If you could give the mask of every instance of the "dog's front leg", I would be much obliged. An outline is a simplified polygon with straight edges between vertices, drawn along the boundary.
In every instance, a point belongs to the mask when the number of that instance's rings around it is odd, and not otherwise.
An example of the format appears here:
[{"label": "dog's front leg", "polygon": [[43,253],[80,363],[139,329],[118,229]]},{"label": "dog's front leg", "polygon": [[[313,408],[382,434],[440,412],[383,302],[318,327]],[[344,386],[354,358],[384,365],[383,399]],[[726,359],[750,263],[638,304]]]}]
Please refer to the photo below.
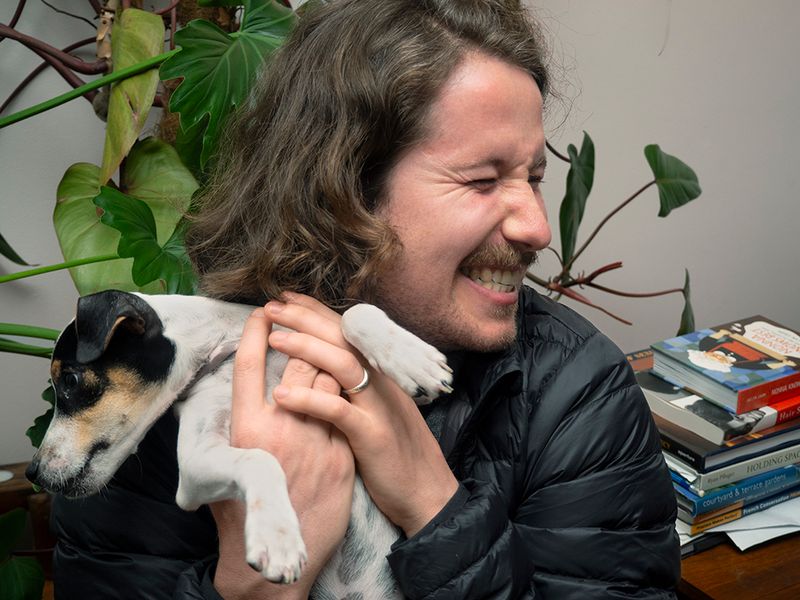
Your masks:
[{"label": "dog's front leg", "polygon": [[176,500],[181,509],[194,510],[202,505],[225,499],[241,499],[246,505],[245,539],[247,562],[267,579],[274,582],[291,583],[297,580],[306,561],[306,552],[296,514],[290,502],[284,473],[275,457],[261,449],[241,449],[231,447],[229,442],[230,412],[230,381],[223,381],[219,390],[213,390],[213,384],[205,380],[196,385],[191,397],[180,406],[180,425],[178,441],[178,457],[180,476]]}]

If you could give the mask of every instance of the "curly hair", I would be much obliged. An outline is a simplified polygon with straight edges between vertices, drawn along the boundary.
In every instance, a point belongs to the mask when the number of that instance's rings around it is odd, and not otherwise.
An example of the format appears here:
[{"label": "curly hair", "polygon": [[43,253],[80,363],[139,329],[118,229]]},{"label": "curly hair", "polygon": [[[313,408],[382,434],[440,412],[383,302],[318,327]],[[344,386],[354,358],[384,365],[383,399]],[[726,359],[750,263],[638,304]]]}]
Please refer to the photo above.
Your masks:
[{"label": "curly hair", "polygon": [[545,97],[548,85],[543,37],[518,0],[337,0],[305,13],[281,50],[269,61],[245,106],[233,117],[216,157],[210,180],[198,197],[185,243],[199,276],[201,290],[212,297],[260,304],[289,290],[308,294],[337,309],[373,298],[376,279],[385,273],[402,248],[394,232],[375,213],[382,200],[387,176],[403,152],[425,137],[428,111],[453,70],[468,53],[477,51],[500,58],[529,72]]}]

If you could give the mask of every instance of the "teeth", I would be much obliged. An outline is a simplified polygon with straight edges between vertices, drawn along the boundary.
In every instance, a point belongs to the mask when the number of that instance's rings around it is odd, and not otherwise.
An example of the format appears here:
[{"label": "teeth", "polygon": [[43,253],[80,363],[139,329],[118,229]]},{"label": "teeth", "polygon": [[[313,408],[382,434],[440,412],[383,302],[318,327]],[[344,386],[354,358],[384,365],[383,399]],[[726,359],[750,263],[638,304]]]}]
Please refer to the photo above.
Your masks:
[{"label": "teeth", "polygon": [[493,270],[487,267],[479,269],[474,267],[468,271],[462,270],[463,274],[482,286],[493,291],[508,293],[516,291],[519,287],[524,271],[516,272],[508,270]]}]

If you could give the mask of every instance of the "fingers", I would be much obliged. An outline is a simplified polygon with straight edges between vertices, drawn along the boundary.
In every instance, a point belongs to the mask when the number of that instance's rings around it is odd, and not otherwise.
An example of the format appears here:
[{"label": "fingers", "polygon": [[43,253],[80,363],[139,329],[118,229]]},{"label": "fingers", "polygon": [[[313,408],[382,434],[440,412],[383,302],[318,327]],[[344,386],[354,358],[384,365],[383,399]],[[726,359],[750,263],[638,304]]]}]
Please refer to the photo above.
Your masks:
[{"label": "fingers", "polygon": [[[344,388],[350,388],[355,386],[363,380],[363,368],[358,358],[350,351],[332,343],[308,334],[295,332],[276,331],[271,334],[269,338],[270,345],[277,350],[286,354],[303,360],[319,369],[328,373]],[[284,383],[290,383],[284,379]]]},{"label": "fingers", "polygon": [[308,362],[300,357],[290,355],[285,369],[280,382],[285,385],[311,387],[317,377],[319,370],[315,365]]},{"label": "fingers", "polygon": [[340,319],[340,315],[336,312],[312,297],[297,293],[287,292],[282,295],[282,300],[287,303],[291,303],[296,304],[313,311],[333,321],[338,322]]},{"label": "fingers", "polygon": [[[284,303],[271,301],[265,307],[269,319],[276,323],[295,331],[312,335],[342,348],[352,348],[344,338],[341,329],[341,320],[338,314],[317,303],[313,307],[294,302]],[[309,299],[303,301],[309,304],[316,301]]]},{"label": "fingers", "polygon": [[275,390],[274,395],[276,401],[280,407],[293,412],[298,412],[331,424],[342,432],[352,443],[357,435],[358,431],[365,429],[366,415],[359,409],[337,394],[333,394],[317,389],[279,385]]},{"label": "fingers", "polygon": [[256,309],[250,316],[244,326],[239,346],[234,359],[234,367],[232,409],[232,419],[236,420],[244,415],[252,414],[264,405],[265,384],[266,352],[268,336],[271,326],[262,309]]}]

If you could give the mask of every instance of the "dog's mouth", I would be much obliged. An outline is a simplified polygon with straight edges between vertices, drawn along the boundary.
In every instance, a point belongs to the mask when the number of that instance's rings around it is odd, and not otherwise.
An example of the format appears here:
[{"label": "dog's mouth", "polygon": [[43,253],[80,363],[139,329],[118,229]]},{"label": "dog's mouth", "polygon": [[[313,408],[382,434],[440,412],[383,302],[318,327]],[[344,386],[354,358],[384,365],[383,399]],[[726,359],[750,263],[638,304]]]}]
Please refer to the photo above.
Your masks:
[{"label": "dog's mouth", "polygon": [[71,475],[65,476],[57,471],[39,477],[37,483],[49,491],[70,498],[78,498],[90,495],[98,490],[105,482],[98,479],[96,471],[93,467],[93,462],[98,456],[109,448],[110,444],[105,440],[97,440],[89,450],[81,467]]}]

